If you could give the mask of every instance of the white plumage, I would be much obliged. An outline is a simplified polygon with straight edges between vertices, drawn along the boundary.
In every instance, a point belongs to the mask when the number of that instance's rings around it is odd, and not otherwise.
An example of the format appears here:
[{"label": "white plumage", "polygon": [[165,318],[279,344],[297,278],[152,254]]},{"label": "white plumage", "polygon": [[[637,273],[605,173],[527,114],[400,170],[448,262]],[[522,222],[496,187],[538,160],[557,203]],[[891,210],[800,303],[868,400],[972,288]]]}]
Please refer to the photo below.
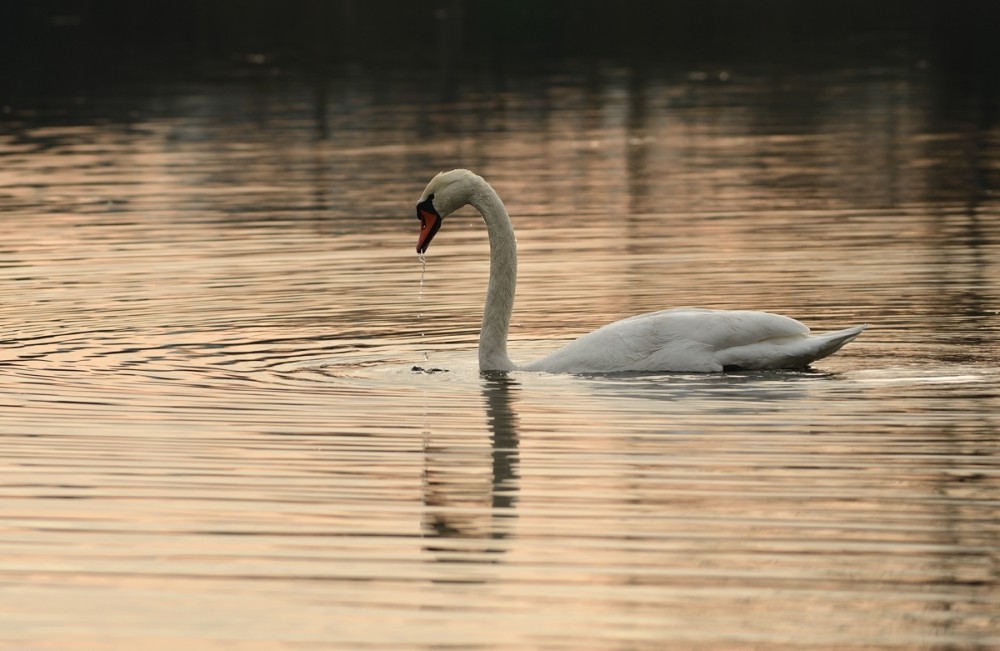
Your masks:
[{"label": "white plumage", "polygon": [[832,354],[865,330],[865,325],[813,336],[805,325],[786,316],[756,311],[679,308],[638,315],[606,325],[581,337],[542,359],[519,368],[509,359],[506,346],[516,282],[516,241],[510,219],[498,195],[484,179],[467,170],[458,169],[436,175],[425,189],[416,208],[422,226],[416,250],[423,254],[445,217],[465,205],[472,205],[483,217],[490,239],[490,277],[480,337],[479,353],[480,371],[511,370],[517,369],[563,373],[666,372],[718,372],[729,369],[795,369]]}]

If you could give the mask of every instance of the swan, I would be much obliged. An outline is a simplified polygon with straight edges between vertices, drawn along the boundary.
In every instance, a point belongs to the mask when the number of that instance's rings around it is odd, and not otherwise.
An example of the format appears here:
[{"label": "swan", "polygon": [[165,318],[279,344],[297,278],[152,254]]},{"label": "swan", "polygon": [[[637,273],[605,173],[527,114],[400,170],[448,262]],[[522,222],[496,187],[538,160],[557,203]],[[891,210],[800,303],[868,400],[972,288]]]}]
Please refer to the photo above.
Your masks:
[{"label": "swan", "polygon": [[783,315],[756,311],[677,308],[638,315],[608,324],[567,344],[541,360],[521,366],[512,363],[507,351],[507,340],[515,292],[517,272],[516,238],[510,218],[498,194],[482,177],[462,168],[437,174],[425,188],[416,207],[420,228],[416,251],[422,256],[448,215],[468,204],[481,214],[487,228],[490,247],[490,274],[479,341],[479,366],[481,372],[518,370],[576,374],[634,372],[719,372],[732,370],[799,369],[838,350],[860,334],[868,324],[813,336],[804,324]]}]

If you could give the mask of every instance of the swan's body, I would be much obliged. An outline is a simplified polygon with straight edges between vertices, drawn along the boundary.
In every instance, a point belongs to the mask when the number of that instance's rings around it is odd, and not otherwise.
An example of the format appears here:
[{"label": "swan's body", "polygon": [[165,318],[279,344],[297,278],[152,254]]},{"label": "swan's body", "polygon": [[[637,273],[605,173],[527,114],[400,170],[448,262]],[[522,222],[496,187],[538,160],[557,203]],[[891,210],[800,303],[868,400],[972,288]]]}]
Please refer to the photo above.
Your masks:
[{"label": "swan's body", "polygon": [[541,360],[519,367],[510,360],[506,346],[516,284],[517,266],[516,241],[510,219],[499,196],[485,180],[466,169],[440,173],[427,185],[416,208],[422,227],[416,250],[423,254],[446,216],[467,204],[477,209],[486,223],[490,244],[490,275],[479,345],[480,371],[522,370],[561,373],[667,372],[718,372],[729,369],[800,369],[835,352],[866,329],[864,325],[814,336],[805,325],[789,317],[763,312],[680,308],[638,315],[606,325],[570,343]]}]

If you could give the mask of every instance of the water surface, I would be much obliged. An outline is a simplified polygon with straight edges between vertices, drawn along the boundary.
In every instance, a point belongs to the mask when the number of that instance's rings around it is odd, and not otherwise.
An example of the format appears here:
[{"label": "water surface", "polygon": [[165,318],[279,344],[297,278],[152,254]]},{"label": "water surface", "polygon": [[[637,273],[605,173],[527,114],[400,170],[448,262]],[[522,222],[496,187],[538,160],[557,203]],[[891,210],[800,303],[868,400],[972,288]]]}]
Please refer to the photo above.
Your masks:
[{"label": "water surface", "polygon": [[[630,649],[758,647],[981,648],[1000,646],[1000,442],[1000,213],[996,197],[1000,135],[977,99],[943,95],[932,72],[916,65],[779,75],[729,69],[643,70],[611,65],[528,75],[457,77],[444,89],[419,79],[346,76],[319,83],[277,79],[119,89],[91,96],[36,98],[10,106],[0,144],[0,644],[18,649],[306,649],[333,648]],[[872,328],[839,353],[806,372],[586,377],[520,373],[480,376],[475,351],[488,257],[484,226],[468,208],[449,220],[420,267],[413,205],[434,172],[470,166],[493,182],[514,218],[522,257],[510,352],[524,363],[609,320],[676,305],[761,309],[789,314],[819,331],[868,322]]]}]

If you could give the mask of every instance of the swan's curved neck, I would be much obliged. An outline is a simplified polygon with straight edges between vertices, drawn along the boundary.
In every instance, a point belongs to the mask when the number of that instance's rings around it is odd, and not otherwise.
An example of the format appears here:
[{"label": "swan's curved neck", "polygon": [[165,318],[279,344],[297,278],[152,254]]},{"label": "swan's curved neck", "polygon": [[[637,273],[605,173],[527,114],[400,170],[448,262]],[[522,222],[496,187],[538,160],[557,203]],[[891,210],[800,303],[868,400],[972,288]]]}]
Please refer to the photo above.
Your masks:
[{"label": "swan's curved neck", "polygon": [[481,371],[512,370],[516,367],[509,358],[507,351],[507,340],[516,286],[517,268],[516,238],[507,212],[500,198],[490,185],[484,181],[475,190],[469,202],[483,217],[489,235],[490,251],[490,277],[485,304],[479,344],[479,363]]}]

